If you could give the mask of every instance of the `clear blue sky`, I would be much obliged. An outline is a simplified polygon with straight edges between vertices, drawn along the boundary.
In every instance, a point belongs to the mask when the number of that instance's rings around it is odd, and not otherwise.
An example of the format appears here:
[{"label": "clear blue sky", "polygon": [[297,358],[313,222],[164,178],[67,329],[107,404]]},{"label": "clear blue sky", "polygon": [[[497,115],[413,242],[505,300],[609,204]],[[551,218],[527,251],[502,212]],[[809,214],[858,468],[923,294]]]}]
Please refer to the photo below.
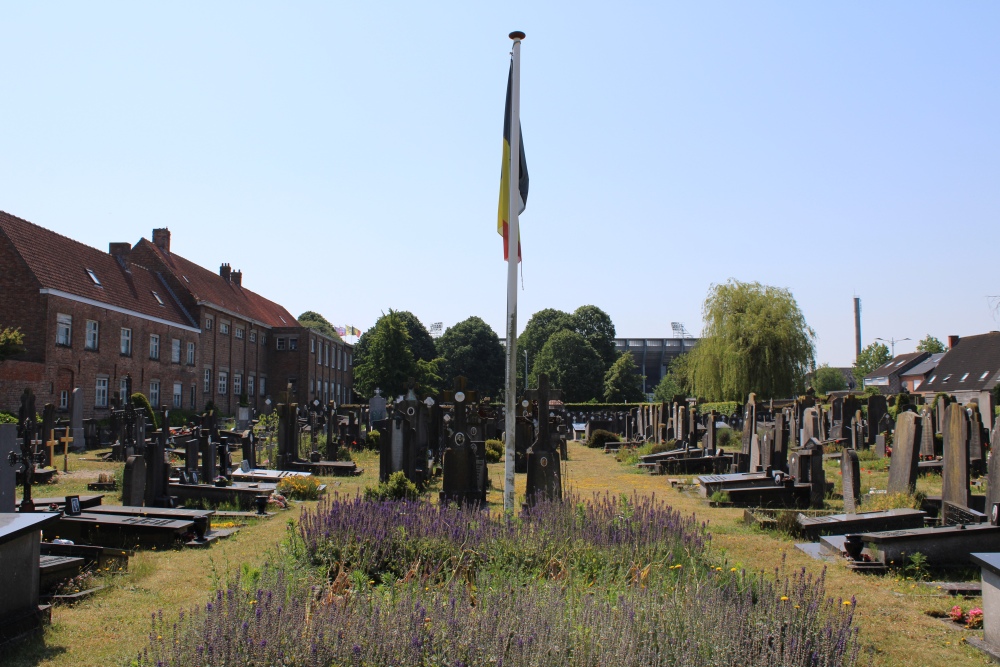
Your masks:
[{"label": "clear blue sky", "polygon": [[298,312],[316,309],[333,322],[366,329],[387,308],[411,310],[427,324],[479,315],[503,335],[506,269],[495,227],[510,30],[527,32],[522,51],[522,121],[532,189],[522,221],[525,256],[519,326],[540,308],[595,304],[611,314],[620,336],[668,336],[672,320],[700,333],[702,304],[711,284],[734,278],[789,288],[817,334],[817,361],[849,366],[854,356],[852,295],[863,298],[863,339],[911,337],[895,349],[906,352],[924,335],[974,334],[1000,328],[987,296],[1000,293],[996,272],[1000,202],[1000,5],[994,3],[868,2],[432,3],[6,3],[1,7],[0,208],[104,250],[110,241],[136,241],[156,227],[170,227],[174,251],[213,269],[225,261],[244,271],[244,285]]}]

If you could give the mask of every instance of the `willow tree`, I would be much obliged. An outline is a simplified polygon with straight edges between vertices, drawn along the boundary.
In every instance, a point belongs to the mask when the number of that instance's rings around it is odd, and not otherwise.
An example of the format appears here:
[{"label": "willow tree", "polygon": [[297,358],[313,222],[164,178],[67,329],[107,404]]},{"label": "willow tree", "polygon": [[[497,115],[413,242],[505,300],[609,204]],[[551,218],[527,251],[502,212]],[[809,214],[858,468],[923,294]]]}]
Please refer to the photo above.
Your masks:
[{"label": "willow tree", "polygon": [[712,286],[703,307],[705,325],[702,338],[688,358],[689,380],[696,395],[711,400],[744,400],[751,391],[759,398],[788,397],[803,390],[805,374],[815,365],[814,356],[815,332],[809,327],[792,294],[786,289],[731,279],[724,284]]}]

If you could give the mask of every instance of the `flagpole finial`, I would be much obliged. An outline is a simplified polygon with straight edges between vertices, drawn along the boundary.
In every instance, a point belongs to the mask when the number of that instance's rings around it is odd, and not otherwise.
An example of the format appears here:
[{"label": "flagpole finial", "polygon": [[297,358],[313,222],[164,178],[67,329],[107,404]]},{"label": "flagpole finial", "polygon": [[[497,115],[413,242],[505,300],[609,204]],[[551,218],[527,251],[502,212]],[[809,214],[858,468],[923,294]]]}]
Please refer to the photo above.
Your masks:
[{"label": "flagpole finial", "polygon": [[509,38],[516,41],[524,39],[526,36],[524,32],[518,31],[514,31],[509,34]]}]

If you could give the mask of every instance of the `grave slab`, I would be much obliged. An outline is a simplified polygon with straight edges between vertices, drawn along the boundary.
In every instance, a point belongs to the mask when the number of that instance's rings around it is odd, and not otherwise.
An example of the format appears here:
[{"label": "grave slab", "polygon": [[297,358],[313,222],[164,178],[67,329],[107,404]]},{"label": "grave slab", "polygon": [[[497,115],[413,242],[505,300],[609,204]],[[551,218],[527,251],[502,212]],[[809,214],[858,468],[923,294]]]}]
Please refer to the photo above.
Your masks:
[{"label": "grave slab", "polygon": [[839,514],[817,517],[807,517],[799,514],[798,521],[799,527],[805,537],[811,540],[815,540],[824,535],[843,535],[855,533],[923,528],[926,512],[914,509],[895,509],[875,512]]}]

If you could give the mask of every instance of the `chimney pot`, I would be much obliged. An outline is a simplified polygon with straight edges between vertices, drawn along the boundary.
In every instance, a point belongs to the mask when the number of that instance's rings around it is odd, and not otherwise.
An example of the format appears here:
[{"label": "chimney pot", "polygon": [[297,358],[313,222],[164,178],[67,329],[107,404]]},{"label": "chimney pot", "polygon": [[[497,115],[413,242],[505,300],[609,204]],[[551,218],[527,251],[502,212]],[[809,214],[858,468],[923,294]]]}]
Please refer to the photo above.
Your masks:
[{"label": "chimney pot", "polygon": [[231,282],[241,287],[242,281],[242,270],[236,271],[231,272]]},{"label": "chimney pot", "polygon": [[223,263],[220,267],[220,276],[224,278],[228,283],[231,278],[231,266],[227,263]]},{"label": "chimney pot", "polygon": [[166,254],[170,255],[170,233],[168,228],[158,228],[153,230],[153,243]]},{"label": "chimney pot", "polygon": [[960,339],[960,335],[948,335],[948,349],[952,349],[959,343]]},{"label": "chimney pot", "polygon": [[131,244],[127,242],[111,242],[109,245],[109,254],[117,258],[127,258],[131,249]]}]

